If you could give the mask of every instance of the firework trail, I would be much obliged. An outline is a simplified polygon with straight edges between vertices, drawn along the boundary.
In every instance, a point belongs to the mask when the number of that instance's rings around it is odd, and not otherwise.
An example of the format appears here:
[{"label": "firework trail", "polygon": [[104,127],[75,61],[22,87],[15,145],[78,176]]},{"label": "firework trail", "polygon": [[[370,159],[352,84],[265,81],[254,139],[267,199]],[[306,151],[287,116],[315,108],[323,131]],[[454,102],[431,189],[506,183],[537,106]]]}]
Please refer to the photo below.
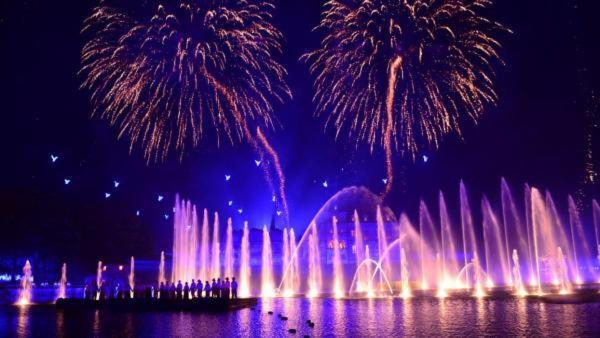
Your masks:
[{"label": "firework trail", "polygon": [[509,31],[501,25],[479,14],[492,4],[492,0],[328,0],[318,29],[324,33],[320,49],[303,56],[315,78],[315,100],[318,114],[327,114],[326,125],[336,128],[336,138],[346,131],[357,144],[366,140],[372,152],[377,144],[381,144],[385,152],[388,181],[383,196],[388,194],[393,184],[393,147],[414,159],[422,147],[438,147],[443,136],[452,132],[461,137],[460,123],[466,118],[477,122],[486,106],[496,104],[497,97],[494,87],[494,63],[503,63],[499,53],[501,45],[493,36],[497,33]]},{"label": "firework trail", "polygon": [[280,54],[282,35],[271,23],[273,7],[272,0],[216,0],[146,1],[141,4],[118,0],[101,1],[84,23],[83,32],[88,39],[82,50],[82,87],[90,91],[93,115],[105,120],[118,129],[118,136],[129,138],[131,151],[137,145],[142,147],[147,162],[163,160],[172,150],[183,156],[187,147],[196,147],[211,136],[219,144],[224,140],[230,143],[244,140],[252,144],[262,158],[265,152],[250,131],[250,124],[268,129],[275,126],[272,102],[282,102],[292,96],[284,79],[287,71],[273,56]]}]

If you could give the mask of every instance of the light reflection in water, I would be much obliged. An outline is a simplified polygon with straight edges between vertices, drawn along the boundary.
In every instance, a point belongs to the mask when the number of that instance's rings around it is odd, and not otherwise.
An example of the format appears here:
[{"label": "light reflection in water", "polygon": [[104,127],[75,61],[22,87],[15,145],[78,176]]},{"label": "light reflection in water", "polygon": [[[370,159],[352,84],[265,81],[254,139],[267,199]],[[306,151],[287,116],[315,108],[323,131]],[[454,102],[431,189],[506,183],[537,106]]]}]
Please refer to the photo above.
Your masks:
[{"label": "light reflection in water", "polygon": [[30,306],[19,306],[18,309],[18,313],[17,336],[19,337],[26,337],[30,334],[29,326]]}]

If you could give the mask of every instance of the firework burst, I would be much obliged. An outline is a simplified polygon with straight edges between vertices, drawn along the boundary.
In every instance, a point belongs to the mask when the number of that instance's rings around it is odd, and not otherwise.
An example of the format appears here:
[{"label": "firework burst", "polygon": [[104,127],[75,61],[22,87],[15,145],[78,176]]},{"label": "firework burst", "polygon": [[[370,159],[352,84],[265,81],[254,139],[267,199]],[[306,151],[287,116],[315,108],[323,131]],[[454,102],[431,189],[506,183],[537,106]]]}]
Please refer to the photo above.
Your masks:
[{"label": "firework burst", "polygon": [[357,142],[367,141],[372,151],[376,144],[382,144],[386,155],[388,181],[385,194],[389,192],[393,180],[392,159],[392,147],[414,158],[422,147],[437,147],[444,135],[451,133],[461,134],[460,124],[465,118],[478,121],[486,105],[495,104],[497,99],[493,81],[494,76],[493,65],[502,61],[499,55],[500,44],[494,37],[495,33],[507,31],[503,26],[482,16],[482,11],[492,4],[492,0],[329,0],[326,4],[322,20],[318,28],[325,34],[320,48],[304,56],[315,78],[315,99],[318,114],[327,114],[326,125],[333,125],[336,130],[336,137],[345,132]]},{"label": "firework burst", "polygon": [[128,136],[132,148],[137,144],[141,145],[148,161],[163,160],[171,150],[183,154],[186,147],[198,145],[208,133],[219,143],[225,140],[231,143],[252,138],[249,123],[269,128],[274,126],[272,101],[282,101],[290,96],[290,90],[284,80],[285,70],[273,57],[281,52],[281,34],[271,23],[272,2],[268,0],[215,0],[149,1],[133,4],[123,1],[102,1],[85,22],[83,31],[89,38],[82,51],[82,63],[83,87],[90,90],[95,114],[118,128],[119,137]]}]

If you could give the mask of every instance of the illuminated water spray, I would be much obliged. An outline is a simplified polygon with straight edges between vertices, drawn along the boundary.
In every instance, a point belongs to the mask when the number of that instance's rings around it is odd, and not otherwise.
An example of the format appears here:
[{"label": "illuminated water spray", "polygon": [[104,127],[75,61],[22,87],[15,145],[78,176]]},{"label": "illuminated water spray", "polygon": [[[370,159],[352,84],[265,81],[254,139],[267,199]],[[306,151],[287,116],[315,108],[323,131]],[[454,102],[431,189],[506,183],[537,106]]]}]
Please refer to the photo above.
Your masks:
[{"label": "illuminated water spray", "polygon": [[27,305],[31,303],[32,291],[32,271],[30,262],[27,260],[23,268],[23,273],[20,284],[19,296],[17,304],[20,305]]},{"label": "illuminated water spray", "polygon": [[340,298],[344,297],[345,293],[342,260],[340,250],[340,243],[338,231],[338,222],[335,216],[332,221],[333,227],[333,249],[334,253],[333,258],[333,270],[334,274],[333,293],[336,298]]},{"label": "illuminated water spray", "polygon": [[249,239],[249,234],[248,223],[246,222],[244,223],[243,234],[241,244],[241,257],[239,277],[239,298],[247,298],[251,296],[250,289],[250,279],[251,275],[250,264]]},{"label": "illuminated water spray", "polygon": [[130,261],[130,269],[128,279],[130,294],[131,298],[134,298],[135,288],[135,260],[133,256],[131,256]]},{"label": "illuminated water spray", "polygon": [[67,267],[66,263],[63,263],[61,270],[61,275],[59,283],[59,289],[57,299],[64,299],[66,298],[67,278]]},{"label": "illuminated water spray", "polygon": [[219,223],[219,215],[215,211],[214,215],[213,232],[212,244],[211,263],[212,261],[211,268],[211,273],[214,278],[220,278],[221,274],[220,257],[220,246]]},{"label": "illuminated water spray", "polygon": [[271,242],[269,232],[265,225],[263,228],[263,237],[262,258],[262,262],[261,269],[262,267],[261,280],[261,297],[272,297],[276,296],[275,289],[273,273],[273,262]]},{"label": "illuminated water spray", "polygon": [[233,265],[234,267],[233,244],[233,230],[232,221],[229,217],[227,224],[226,237],[225,260],[225,277],[229,277],[229,278],[233,277],[234,272]]},{"label": "illuminated water spray", "polygon": [[97,288],[98,288],[96,296],[96,300],[99,300],[100,298],[101,289],[102,285],[102,278],[103,268],[102,261],[99,261],[97,266],[96,281]]},{"label": "illuminated water spray", "polygon": [[165,264],[165,255],[164,251],[161,251],[159,264],[158,275],[158,284],[159,286],[164,283],[166,283]]}]

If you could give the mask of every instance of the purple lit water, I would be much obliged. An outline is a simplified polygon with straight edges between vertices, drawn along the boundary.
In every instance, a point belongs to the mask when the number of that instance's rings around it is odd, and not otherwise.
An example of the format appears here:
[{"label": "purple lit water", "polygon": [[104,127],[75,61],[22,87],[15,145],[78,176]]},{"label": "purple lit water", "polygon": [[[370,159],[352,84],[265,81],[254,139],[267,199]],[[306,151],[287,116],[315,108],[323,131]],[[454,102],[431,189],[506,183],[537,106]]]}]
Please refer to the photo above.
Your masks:
[{"label": "purple lit water", "polygon": [[[486,336],[544,336],[563,337],[600,336],[600,303],[562,305],[547,304],[525,299],[482,300],[462,299],[412,299],[406,302],[400,299],[360,300],[313,299],[272,299],[261,302],[255,310],[245,309],[237,312],[218,314],[145,312],[135,313],[88,310],[70,312],[57,310],[51,305],[25,307],[9,306],[0,306],[0,333],[21,336],[133,336],[156,337],[178,336],[213,337],[244,337],[339,336],[353,337],[386,336],[424,336],[428,337],[447,336],[477,337]],[[309,328],[306,322],[307,318],[315,322],[315,328]],[[299,329],[295,336],[287,332],[289,328]],[[289,317],[288,321],[279,320],[277,313]],[[268,310],[274,311],[273,315],[266,314]]]}]

